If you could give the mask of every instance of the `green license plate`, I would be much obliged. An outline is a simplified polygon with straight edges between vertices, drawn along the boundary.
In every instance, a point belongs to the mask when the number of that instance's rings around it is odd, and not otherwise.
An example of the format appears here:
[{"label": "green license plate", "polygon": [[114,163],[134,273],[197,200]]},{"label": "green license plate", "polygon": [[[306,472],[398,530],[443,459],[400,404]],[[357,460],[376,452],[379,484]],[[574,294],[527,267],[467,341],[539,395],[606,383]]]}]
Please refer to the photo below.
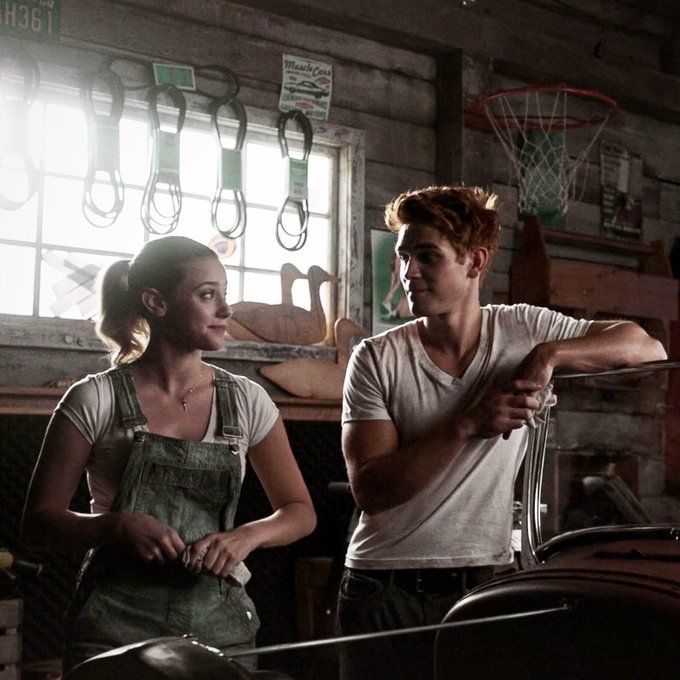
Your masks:
[{"label": "green license plate", "polygon": [[0,0],[0,34],[8,34],[23,38],[28,38],[45,42],[55,42],[59,40],[60,26],[61,0]]}]

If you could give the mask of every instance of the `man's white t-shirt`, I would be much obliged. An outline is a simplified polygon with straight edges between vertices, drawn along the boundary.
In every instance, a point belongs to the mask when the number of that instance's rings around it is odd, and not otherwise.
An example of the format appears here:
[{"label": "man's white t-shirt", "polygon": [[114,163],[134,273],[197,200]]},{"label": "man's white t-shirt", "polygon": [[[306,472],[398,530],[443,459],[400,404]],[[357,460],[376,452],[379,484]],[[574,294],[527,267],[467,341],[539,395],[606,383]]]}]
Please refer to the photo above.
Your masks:
[{"label": "man's white t-shirt", "polygon": [[[481,337],[476,354],[461,378],[453,377],[437,367],[426,353],[419,337],[415,320],[360,342],[352,355],[345,380],[342,421],[391,420],[397,429],[400,445],[410,444],[424,437],[436,425],[479,400],[485,393],[508,382],[514,370],[534,346],[542,342],[583,336],[592,322],[574,319],[550,310],[526,305],[482,307]],[[528,442],[528,428],[522,427],[505,440],[501,437],[471,440],[422,491],[405,503],[375,515],[362,514],[349,546],[345,564],[350,567],[368,569],[443,568],[506,564],[512,561],[511,537],[514,482]]]},{"label": "man's white t-shirt", "polygon": [[[119,410],[115,403],[113,385],[108,372],[88,376],[70,387],[55,410],[69,419],[92,447],[91,455],[86,465],[87,480],[92,500],[91,507],[93,513],[108,511],[116,494],[131,452],[133,430],[123,428],[120,419]],[[279,411],[263,387],[243,376],[230,374],[236,385],[235,397],[238,422],[243,431],[243,437],[239,439],[242,477],[245,473],[247,449],[261,442],[277,420]],[[210,422],[202,441],[225,444],[224,440],[215,437],[218,419],[217,394],[214,387]],[[147,430],[146,425],[138,429]],[[225,455],[229,454],[225,445]]]}]

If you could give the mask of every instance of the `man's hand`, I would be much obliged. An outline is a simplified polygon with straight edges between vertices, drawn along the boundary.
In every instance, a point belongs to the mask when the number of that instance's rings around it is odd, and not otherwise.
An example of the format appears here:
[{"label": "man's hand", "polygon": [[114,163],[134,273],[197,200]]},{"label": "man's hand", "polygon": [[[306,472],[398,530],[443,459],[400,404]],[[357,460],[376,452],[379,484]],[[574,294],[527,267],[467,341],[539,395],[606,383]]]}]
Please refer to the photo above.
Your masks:
[{"label": "man's hand", "polygon": [[460,426],[465,430],[468,437],[491,438],[502,434],[506,440],[510,435],[512,430],[521,428],[529,420],[533,417],[535,410],[539,408],[539,402],[536,396],[542,387],[539,382],[527,380],[514,380],[503,388],[489,392],[483,399],[460,416]]}]

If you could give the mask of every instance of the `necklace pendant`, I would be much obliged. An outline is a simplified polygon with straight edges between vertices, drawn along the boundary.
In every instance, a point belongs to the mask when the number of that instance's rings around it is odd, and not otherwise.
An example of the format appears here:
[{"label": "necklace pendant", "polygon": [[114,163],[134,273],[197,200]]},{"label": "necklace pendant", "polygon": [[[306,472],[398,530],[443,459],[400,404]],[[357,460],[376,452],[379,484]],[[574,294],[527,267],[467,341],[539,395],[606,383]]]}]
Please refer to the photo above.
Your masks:
[{"label": "necklace pendant", "polygon": [[187,404],[186,399],[182,399],[182,405],[184,412],[188,412],[188,408]]}]

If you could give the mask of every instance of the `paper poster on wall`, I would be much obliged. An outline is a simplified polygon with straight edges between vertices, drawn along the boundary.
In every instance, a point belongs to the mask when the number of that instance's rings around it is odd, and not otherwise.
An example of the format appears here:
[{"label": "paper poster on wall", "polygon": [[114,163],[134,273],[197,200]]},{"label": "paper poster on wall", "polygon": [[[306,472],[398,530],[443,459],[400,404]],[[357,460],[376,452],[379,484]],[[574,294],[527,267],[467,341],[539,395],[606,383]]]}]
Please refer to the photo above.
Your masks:
[{"label": "paper poster on wall", "polygon": [[642,236],[642,159],[632,154],[623,146],[603,141],[600,146],[601,208],[601,225],[603,235],[634,240],[640,240]]},{"label": "paper poster on wall", "polygon": [[332,89],[332,65],[289,55],[282,55],[282,84],[279,102],[279,110],[283,112],[296,109],[303,111],[307,117],[322,120],[328,119]]},{"label": "paper poster on wall", "polygon": [[379,333],[412,318],[399,276],[399,259],[394,251],[397,239],[396,234],[378,229],[371,231],[372,265],[372,330],[373,334]]}]

